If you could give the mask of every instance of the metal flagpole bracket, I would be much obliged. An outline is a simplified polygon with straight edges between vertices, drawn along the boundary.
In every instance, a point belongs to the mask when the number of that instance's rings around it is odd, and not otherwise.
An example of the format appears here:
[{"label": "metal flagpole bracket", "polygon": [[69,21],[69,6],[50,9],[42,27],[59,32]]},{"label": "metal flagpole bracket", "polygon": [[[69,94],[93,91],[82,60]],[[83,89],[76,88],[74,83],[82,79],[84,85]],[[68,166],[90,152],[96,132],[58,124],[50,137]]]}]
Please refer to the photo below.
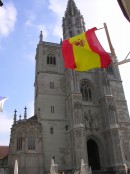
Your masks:
[{"label": "metal flagpole bracket", "polygon": [[118,62],[114,62],[115,65],[119,65],[124,64],[130,62],[130,58],[127,57],[130,55],[130,50],[129,52],[124,60]]},{"label": "metal flagpole bracket", "polygon": [[106,23],[104,23],[104,26],[106,34],[108,41],[111,52],[113,59],[114,57],[113,62],[114,65],[119,65],[130,62],[130,58],[128,59],[127,59],[130,54],[130,50],[129,52],[124,60],[118,62],[116,56],[114,48],[113,48],[109,34]]},{"label": "metal flagpole bracket", "polygon": [[104,28],[103,26],[102,28],[98,28],[97,30],[105,29]]}]

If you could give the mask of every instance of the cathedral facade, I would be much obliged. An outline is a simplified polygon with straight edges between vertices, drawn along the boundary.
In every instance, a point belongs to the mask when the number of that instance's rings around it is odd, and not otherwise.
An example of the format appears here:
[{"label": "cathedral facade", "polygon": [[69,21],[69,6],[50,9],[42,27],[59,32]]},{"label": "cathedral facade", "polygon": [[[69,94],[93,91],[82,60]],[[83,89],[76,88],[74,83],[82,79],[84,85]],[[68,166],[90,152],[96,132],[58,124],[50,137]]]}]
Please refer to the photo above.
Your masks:
[{"label": "cathedral facade", "polygon": [[[80,169],[81,159],[92,168],[92,171],[95,171],[119,173],[124,172],[124,163],[130,168],[130,120],[128,110],[118,66],[111,64],[108,69],[95,69],[84,72],[79,72],[64,68],[61,47],[62,41],[60,44],[47,42],[43,41],[43,36],[41,31],[39,42],[36,51],[35,90],[34,116],[28,119],[27,119],[26,107],[25,110],[24,119],[16,120],[16,110],[14,116],[14,124],[12,125],[8,160],[9,174],[12,174],[15,159],[18,159],[19,169],[19,174],[45,174],[49,173],[51,160],[53,158],[58,166],[59,172],[72,173]],[[85,31],[85,26],[84,19],[73,0],[68,0],[67,8],[62,22],[63,34],[63,39],[69,38]],[[116,61],[116,56],[111,58]]]}]

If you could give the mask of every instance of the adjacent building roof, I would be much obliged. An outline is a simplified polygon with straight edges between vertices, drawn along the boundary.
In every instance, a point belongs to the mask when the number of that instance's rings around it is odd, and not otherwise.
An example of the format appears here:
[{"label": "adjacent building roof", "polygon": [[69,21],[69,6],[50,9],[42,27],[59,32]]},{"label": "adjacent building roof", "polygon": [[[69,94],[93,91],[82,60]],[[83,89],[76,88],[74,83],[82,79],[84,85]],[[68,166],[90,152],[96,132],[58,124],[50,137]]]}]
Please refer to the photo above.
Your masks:
[{"label": "adjacent building roof", "polygon": [[9,146],[0,146],[0,159],[2,159],[6,156],[8,155],[9,151]]}]

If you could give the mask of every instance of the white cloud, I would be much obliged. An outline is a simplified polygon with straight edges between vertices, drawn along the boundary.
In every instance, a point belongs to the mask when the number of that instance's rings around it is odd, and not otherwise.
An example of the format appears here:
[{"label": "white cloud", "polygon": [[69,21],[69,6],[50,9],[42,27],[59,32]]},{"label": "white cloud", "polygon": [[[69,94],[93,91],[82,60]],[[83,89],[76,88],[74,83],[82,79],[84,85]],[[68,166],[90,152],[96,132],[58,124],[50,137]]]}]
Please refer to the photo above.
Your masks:
[{"label": "white cloud", "polygon": [[30,102],[29,101],[28,108],[28,114],[27,114],[29,117],[34,116],[34,101]]},{"label": "white cloud", "polygon": [[36,18],[37,17],[33,14],[29,16],[25,23],[25,27],[29,27],[33,25],[32,22],[33,24],[33,22]]},{"label": "white cloud", "polygon": [[57,22],[55,26],[54,25],[53,34],[55,36],[59,36],[61,39],[63,37],[62,32],[61,26],[60,28],[59,25],[60,27],[60,22]]},{"label": "white cloud", "polygon": [[[9,145],[11,131],[10,130],[13,124],[13,118],[8,116],[10,115],[5,111],[1,112],[0,113],[0,145]],[[27,118],[28,118],[34,115],[34,101],[28,103],[27,112]]]},{"label": "white cloud", "polygon": [[49,9],[53,11],[56,15],[57,17],[56,22],[53,28],[53,35],[55,36],[59,36],[61,39],[62,35],[62,29],[61,24],[62,26],[62,22],[61,20],[64,15],[65,9],[64,7],[66,7],[66,1],[64,0],[60,1],[62,0],[49,0]]},{"label": "white cloud", "polygon": [[47,34],[48,36],[47,30],[45,26],[46,25],[40,24],[35,24],[35,22],[36,16],[34,15],[30,15],[27,20],[26,19],[25,26],[26,28],[31,27],[37,29],[39,31],[43,31],[44,40],[45,38],[46,40]]},{"label": "white cloud", "polygon": [[5,112],[0,112],[0,145],[8,145],[9,143],[10,129],[13,123],[13,119],[8,116],[10,115]]},{"label": "white cloud", "polygon": [[49,9],[53,11],[53,12],[57,14],[58,18],[59,16],[61,21],[61,15],[63,18],[64,15],[66,4],[67,1],[65,0],[60,1],[62,0],[49,0]]},{"label": "white cloud", "polygon": [[10,32],[12,32],[14,29],[17,18],[17,11],[14,5],[15,4],[9,3],[7,4],[3,5],[5,6],[0,7],[0,36],[8,36]]}]

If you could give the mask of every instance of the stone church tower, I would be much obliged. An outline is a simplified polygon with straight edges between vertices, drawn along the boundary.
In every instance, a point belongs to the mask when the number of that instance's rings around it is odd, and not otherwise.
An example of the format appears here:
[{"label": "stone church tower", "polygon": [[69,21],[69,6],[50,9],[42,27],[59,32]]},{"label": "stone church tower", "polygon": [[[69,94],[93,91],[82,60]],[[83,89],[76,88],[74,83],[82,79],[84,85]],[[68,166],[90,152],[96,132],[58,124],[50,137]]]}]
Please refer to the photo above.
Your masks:
[{"label": "stone church tower", "polygon": [[[35,116],[23,121],[14,121],[11,136],[12,137],[18,138],[15,131],[19,129],[21,124],[26,127],[29,123],[35,131],[32,134],[32,138],[35,132],[37,139],[35,139],[37,148],[30,152],[25,150],[22,154],[27,155],[32,152],[32,158],[35,156],[41,163],[37,163],[35,167],[38,169],[38,164],[40,165],[41,170],[31,170],[27,165],[22,167],[29,170],[27,170],[29,174],[36,174],[44,172],[45,174],[49,172],[51,159],[53,158],[58,165],[59,171],[65,171],[65,173],[72,173],[80,168],[81,159],[91,167],[93,171],[101,170],[103,172],[107,171],[117,173],[124,171],[124,164],[125,162],[130,169],[130,122],[127,105],[125,97],[118,67],[112,64],[108,69],[95,69],[85,72],[79,72],[67,69],[64,68],[61,50],[61,44],[47,42],[43,41],[43,35],[41,31],[39,42],[36,51],[35,91]],[[63,39],[69,38],[85,31],[85,25],[83,17],[75,4],[74,0],[68,0],[67,9],[66,9],[62,24],[63,30]],[[17,150],[13,151],[15,147],[15,141],[11,137],[10,147],[9,163],[11,167],[11,160],[13,155],[18,156]],[[25,145],[25,149],[27,148],[26,141],[21,140]],[[34,119],[36,123],[30,124],[30,123]],[[26,133],[25,135],[24,140],[26,139]],[[20,174],[23,174],[22,169]],[[113,60],[117,58],[112,57]],[[31,164],[33,168],[33,161]]]}]

